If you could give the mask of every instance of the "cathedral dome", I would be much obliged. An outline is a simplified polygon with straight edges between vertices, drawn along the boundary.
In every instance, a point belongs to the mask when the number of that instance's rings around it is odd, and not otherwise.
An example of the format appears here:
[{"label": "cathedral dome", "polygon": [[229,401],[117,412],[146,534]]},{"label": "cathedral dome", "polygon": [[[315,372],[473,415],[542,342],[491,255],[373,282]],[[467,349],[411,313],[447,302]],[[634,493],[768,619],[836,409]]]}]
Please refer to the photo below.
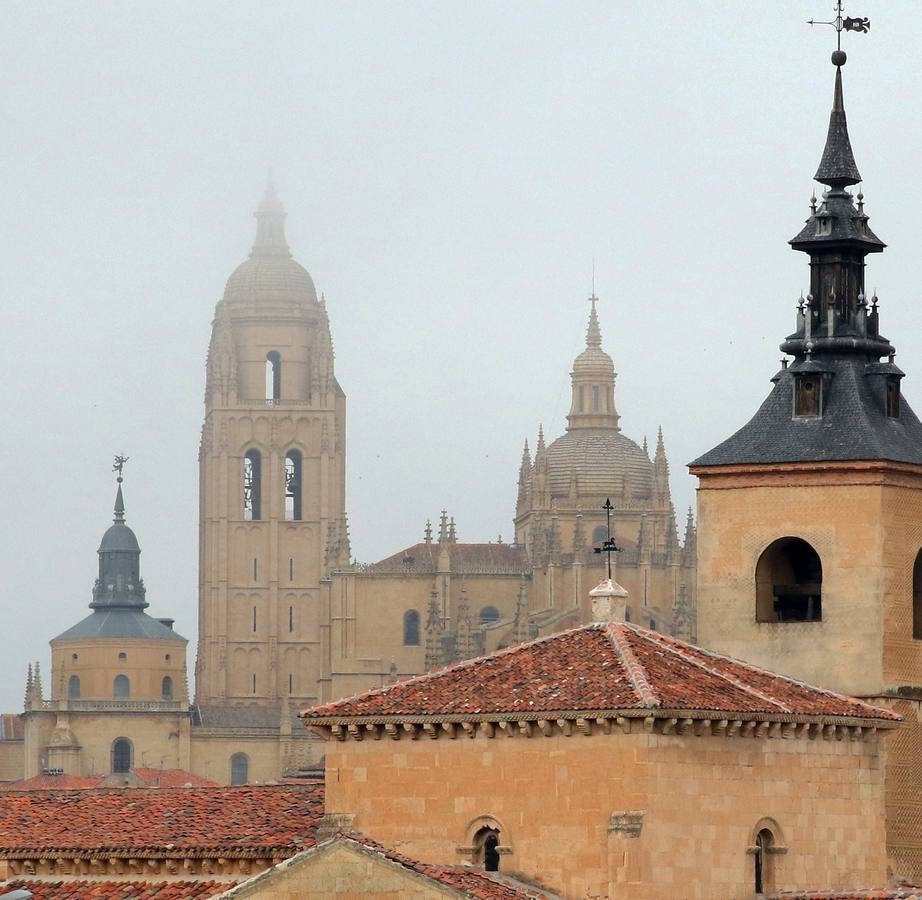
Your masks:
[{"label": "cathedral dome", "polygon": [[258,302],[317,303],[318,299],[314,282],[306,269],[290,257],[279,255],[253,255],[236,268],[227,281],[224,296],[226,302],[251,303]]},{"label": "cathedral dome", "polygon": [[99,553],[122,552],[139,553],[140,549],[138,541],[132,529],[123,523],[116,523],[108,528],[103,537],[98,551]]},{"label": "cathedral dome", "polygon": [[575,359],[573,365],[573,374],[588,372],[597,372],[614,373],[613,361],[610,355],[600,347],[594,346],[587,346]]},{"label": "cathedral dome", "polygon": [[620,496],[623,491],[635,497],[648,497],[652,495],[654,467],[646,452],[638,445],[620,432],[609,428],[582,428],[571,430],[547,446],[548,483],[552,496],[565,496],[569,493],[571,482],[576,477],[580,495],[607,496]]}]

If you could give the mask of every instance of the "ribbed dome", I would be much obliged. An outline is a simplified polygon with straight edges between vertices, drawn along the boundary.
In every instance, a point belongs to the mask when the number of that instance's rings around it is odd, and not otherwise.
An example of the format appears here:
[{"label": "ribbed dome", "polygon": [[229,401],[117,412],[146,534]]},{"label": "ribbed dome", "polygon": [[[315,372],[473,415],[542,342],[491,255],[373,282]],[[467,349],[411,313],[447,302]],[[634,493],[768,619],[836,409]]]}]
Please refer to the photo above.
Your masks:
[{"label": "ribbed dome", "polygon": [[98,552],[128,552],[139,553],[140,549],[137,539],[132,529],[123,523],[116,523],[109,527],[102,539]]},{"label": "ribbed dome", "polygon": [[609,354],[599,347],[589,346],[576,357],[573,364],[573,373],[575,374],[586,371],[598,372],[603,371],[607,374],[613,374],[614,370],[613,360]]},{"label": "ribbed dome", "polygon": [[648,497],[652,495],[653,477],[653,464],[640,446],[614,429],[581,429],[570,430],[547,447],[549,485],[552,496],[564,496],[568,494],[572,477],[577,474],[580,493],[602,496],[620,495],[623,481],[635,497]]},{"label": "ribbed dome", "polygon": [[225,302],[257,303],[318,303],[317,292],[311,276],[304,267],[289,257],[279,256],[252,256],[238,266],[227,281],[224,296]]}]

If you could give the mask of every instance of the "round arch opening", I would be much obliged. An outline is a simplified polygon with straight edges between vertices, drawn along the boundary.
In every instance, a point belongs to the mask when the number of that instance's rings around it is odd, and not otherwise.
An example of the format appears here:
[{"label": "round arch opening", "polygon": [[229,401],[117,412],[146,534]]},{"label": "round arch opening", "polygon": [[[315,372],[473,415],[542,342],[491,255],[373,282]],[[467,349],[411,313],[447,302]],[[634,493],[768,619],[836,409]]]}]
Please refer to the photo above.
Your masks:
[{"label": "round arch opening", "polygon": [[766,548],[760,557],[756,567],[756,621],[761,622],[813,622],[822,620],[822,563],[815,549],[803,539],[795,537],[786,537],[775,541]]}]

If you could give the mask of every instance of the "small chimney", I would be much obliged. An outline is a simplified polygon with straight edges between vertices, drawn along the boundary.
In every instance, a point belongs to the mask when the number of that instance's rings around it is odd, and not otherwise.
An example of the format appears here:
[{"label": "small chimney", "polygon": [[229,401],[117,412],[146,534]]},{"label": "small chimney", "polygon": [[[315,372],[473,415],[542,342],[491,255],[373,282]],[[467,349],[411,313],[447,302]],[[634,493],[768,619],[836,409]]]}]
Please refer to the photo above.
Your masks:
[{"label": "small chimney", "polygon": [[626,618],[626,612],[628,593],[621,585],[611,579],[605,579],[589,592],[592,604],[592,618],[594,622],[624,622]]}]

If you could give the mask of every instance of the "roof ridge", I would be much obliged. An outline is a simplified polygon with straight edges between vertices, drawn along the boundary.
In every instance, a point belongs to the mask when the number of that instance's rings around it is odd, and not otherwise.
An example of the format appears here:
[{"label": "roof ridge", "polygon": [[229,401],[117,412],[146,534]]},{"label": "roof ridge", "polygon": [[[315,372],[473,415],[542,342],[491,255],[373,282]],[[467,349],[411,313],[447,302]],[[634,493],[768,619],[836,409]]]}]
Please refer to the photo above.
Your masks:
[{"label": "roof ridge", "polygon": [[659,640],[656,632],[651,632],[641,636],[697,667],[704,670],[713,675],[764,701],[776,706],[783,712],[788,713],[792,712],[791,707],[779,700],[765,693],[735,677],[710,666],[704,664],[686,652],[684,652],[670,642]]},{"label": "roof ridge", "polygon": [[[844,700],[859,704],[867,708],[886,712],[890,711],[878,706],[868,703],[860,698],[834,691],[827,688],[817,686],[810,683],[739,658],[719,653],[699,645],[690,645],[697,652],[710,657],[738,664],[764,675],[779,679],[814,693],[819,693],[840,700]],[[657,633],[658,637],[671,641],[678,641],[676,639]]]},{"label": "roof ridge", "polygon": [[605,626],[600,623],[592,623],[538,637],[528,641],[468,659],[448,664],[391,684],[358,692],[352,695],[303,709],[298,716],[303,718],[318,710],[343,704],[372,695],[386,694],[397,688],[424,683],[442,675],[447,672],[472,667],[483,661],[516,653],[536,645],[555,640],[579,631],[602,630]]},{"label": "roof ridge", "polygon": [[661,704],[657,695],[646,676],[645,668],[635,656],[632,649],[621,638],[625,629],[633,630],[628,623],[612,623],[605,629],[608,637],[618,656],[632,686],[644,704],[649,707],[660,707]]}]

